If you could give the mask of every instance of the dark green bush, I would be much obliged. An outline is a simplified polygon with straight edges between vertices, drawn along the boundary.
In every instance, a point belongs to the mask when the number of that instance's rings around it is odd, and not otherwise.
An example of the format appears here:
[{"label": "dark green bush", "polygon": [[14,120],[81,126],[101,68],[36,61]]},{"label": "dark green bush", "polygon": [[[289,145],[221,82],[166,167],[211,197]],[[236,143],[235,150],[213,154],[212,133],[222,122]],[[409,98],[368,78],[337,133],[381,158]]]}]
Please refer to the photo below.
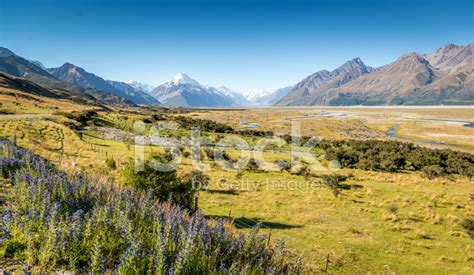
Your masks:
[{"label": "dark green bush", "polygon": [[468,233],[470,237],[474,239],[474,219],[464,219],[464,220],[461,225],[467,232]]},{"label": "dark green bush", "polygon": [[175,204],[180,205],[192,210],[194,197],[197,190],[194,189],[190,180],[182,180],[177,177],[176,170],[166,171],[161,171],[154,169],[150,163],[152,159],[161,163],[167,163],[166,157],[159,155],[152,155],[149,160],[145,162],[143,169],[140,171],[135,171],[136,166],[133,161],[129,162],[123,169],[122,174],[123,182],[127,185],[132,186],[145,191],[152,189],[155,196],[161,201],[169,201]]},{"label": "dark green bush", "polygon": [[276,160],[274,163],[278,166],[281,171],[289,171],[291,168],[291,163],[287,161],[283,160]]},{"label": "dark green bush", "polygon": [[259,170],[260,162],[253,158],[250,158],[247,164],[246,169],[250,171],[257,171]]},{"label": "dark green bush", "polygon": [[444,168],[439,166],[440,165],[430,165],[422,168],[422,172],[430,179],[431,179],[445,175],[446,173]]},{"label": "dark green bush", "polygon": [[346,180],[352,176],[348,176],[336,174],[330,174],[328,175],[323,175],[322,178],[322,183],[328,187],[332,190],[335,197],[337,197],[340,193],[341,185],[340,183],[345,181]]},{"label": "dark green bush", "polygon": [[107,158],[106,161],[106,165],[109,169],[114,170],[117,168],[116,161],[115,162],[114,158]]},{"label": "dark green bush", "polygon": [[197,170],[193,170],[193,171],[186,173],[182,178],[181,176],[181,181],[187,182],[191,182],[194,189],[206,189],[208,186],[210,179],[210,177],[202,172],[202,171]]},{"label": "dark green bush", "polygon": [[191,152],[187,151],[183,151],[183,157],[188,158],[191,156]]},{"label": "dark green bush", "polygon": [[474,155],[468,153],[450,150],[440,150],[417,146],[410,143],[394,141],[364,140],[333,140],[335,141],[321,140],[318,146],[325,151],[326,159],[331,160],[338,160],[342,167],[355,168],[369,170],[395,172],[406,170],[411,171],[426,171],[430,178],[446,174],[456,174],[463,175],[471,179],[474,175]]},{"label": "dark green bush", "polygon": [[297,171],[293,173],[293,174],[305,177],[306,178],[308,178],[312,175],[311,172],[310,168],[306,165],[302,165]]}]

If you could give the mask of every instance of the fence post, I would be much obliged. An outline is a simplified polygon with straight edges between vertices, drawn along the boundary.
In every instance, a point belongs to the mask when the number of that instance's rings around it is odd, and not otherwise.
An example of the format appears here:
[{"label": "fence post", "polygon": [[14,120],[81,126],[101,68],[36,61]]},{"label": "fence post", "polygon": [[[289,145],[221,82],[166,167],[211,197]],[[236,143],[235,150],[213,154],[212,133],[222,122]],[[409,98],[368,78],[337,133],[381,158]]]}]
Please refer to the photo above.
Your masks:
[{"label": "fence post", "polygon": [[270,229],[267,242],[267,247],[271,246],[270,245],[270,243],[272,230],[270,227]]},{"label": "fence post", "polygon": [[329,260],[329,252],[327,255],[325,267],[325,274],[328,274],[328,266],[330,261]]}]

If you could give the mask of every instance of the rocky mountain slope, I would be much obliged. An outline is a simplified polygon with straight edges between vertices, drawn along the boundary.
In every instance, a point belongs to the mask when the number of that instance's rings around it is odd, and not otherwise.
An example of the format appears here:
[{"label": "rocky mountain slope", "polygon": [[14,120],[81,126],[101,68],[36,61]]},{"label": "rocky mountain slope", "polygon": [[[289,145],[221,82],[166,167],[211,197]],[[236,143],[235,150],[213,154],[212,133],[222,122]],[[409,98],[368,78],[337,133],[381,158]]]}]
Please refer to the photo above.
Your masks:
[{"label": "rocky mountain slope", "polygon": [[88,72],[82,68],[69,63],[65,63],[60,67],[47,69],[47,71],[57,79],[82,86],[112,93],[118,96],[128,99],[136,104],[147,105],[155,105],[160,103],[153,97],[146,92],[138,89],[124,82],[106,80],[92,73]]},{"label": "rocky mountain slope", "polygon": [[76,97],[81,95],[85,97],[91,96],[96,99],[104,103],[125,106],[135,106],[134,103],[126,99],[115,95],[111,93],[70,83],[56,78],[31,61],[17,55],[5,48],[0,48],[0,71],[15,77],[18,77],[29,80],[47,89],[61,90],[65,93],[68,93],[72,96]]},{"label": "rocky mountain slope", "polygon": [[59,89],[53,89],[44,87],[26,79],[17,77],[1,72],[0,73],[0,87],[9,89],[15,91],[20,91],[29,94],[58,99],[64,99],[72,101],[78,103],[86,105],[94,105],[102,108],[107,109],[100,101],[93,97],[89,95],[82,93],[75,93],[67,90]]},{"label": "rocky mountain slope", "polygon": [[404,54],[392,63],[375,69],[366,66],[358,59],[352,60],[332,72],[320,71],[308,77],[296,85],[290,93],[276,104],[279,105],[401,105],[470,104],[474,104],[473,67],[473,61],[472,56],[473,44],[462,47],[449,44],[432,53],[423,55],[415,53]]},{"label": "rocky mountain slope", "polygon": [[278,105],[317,105],[321,104],[321,99],[327,90],[339,87],[344,84],[353,80],[365,74],[368,74],[374,70],[373,68],[366,66],[360,58],[355,58],[345,63],[331,72],[326,70],[319,71],[307,77],[295,85],[287,95],[277,102]]}]

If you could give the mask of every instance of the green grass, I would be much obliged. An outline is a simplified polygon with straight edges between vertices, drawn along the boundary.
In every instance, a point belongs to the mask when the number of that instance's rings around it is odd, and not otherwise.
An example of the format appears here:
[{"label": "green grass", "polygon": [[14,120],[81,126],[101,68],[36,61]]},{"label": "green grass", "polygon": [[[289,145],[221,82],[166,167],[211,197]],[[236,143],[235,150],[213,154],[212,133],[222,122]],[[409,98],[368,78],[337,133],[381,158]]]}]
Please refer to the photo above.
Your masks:
[{"label": "green grass", "polygon": [[[267,179],[271,181],[302,181],[303,179],[286,173],[280,174],[246,173],[242,179],[264,183],[259,188],[238,191],[228,194],[213,190],[222,187],[213,182],[210,187],[213,192],[200,192],[200,205],[206,214],[216,216],[227,216],[230,210],[235,219],[243,217],[261,221],[273,227],[272,233],[275,238],[285,239],[292,250],[303,255],[308,265],[316,269],[322,268],[325,257],[329,253],[331,262],[330,270],[340,272],[375,272],[392,270],[401,273],[427,273],[468,272],[472,262],[467,261],[474,253],[471,240],[459,226],[460,221],[471,214],[473,205],[468,198],[468,191],[472,189],[472,184],[463,180],[455,183],[448,183],[444,180],[427,181],[416,175],[388,175],[387,178],[395,178],[394,182],[384,180],[385,174],[370,173],[357,171],[356,180],[350,182],[363,187],[343,191],[343,195],[336,199],[329,190],[322,188],[309,191],[303,182],[298,190],[281,190],[268,187],[265,183]],[[233,177],[231,173],[213,172],[211,178]],[[399,209],[396,215],[389,214],[388,206],[395,203]],[[402,185],[401,181],[409,182]]]}]

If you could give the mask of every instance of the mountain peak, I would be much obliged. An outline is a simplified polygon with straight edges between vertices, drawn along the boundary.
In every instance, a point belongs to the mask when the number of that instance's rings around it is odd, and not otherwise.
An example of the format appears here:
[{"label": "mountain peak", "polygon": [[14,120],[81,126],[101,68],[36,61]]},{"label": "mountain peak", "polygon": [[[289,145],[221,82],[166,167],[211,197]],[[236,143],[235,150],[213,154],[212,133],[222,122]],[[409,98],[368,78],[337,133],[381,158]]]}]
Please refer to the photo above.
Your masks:
[{"label": "mountain peak", "polygon": [[364,68],[365,70],[366,66],[365,63],[358,57],[356,57],[346,62],[338,68],[350,67],[353,68]]},{"label": "mountain peak", "polygon": [[200,84],[195,80],[190,77],[185,73],[183,72],[179,72],[181,73],[177,73],[173,78],[173,79],[167,81],[164,83],[171,84],[182,84],[195,85],[199,86]]},{"label": "mountain peak", "polygon": [[60,67],[66,67],[64,68],[71,67],[78,67],[73,64],[68,62],[66,62]]},{"label": "mountain peak", "polygon": [[439,52],[441,51],[446,52],[451,50],[454,49],[460,48],[461,47],[457,45],[452,43],[448,43],[450,44],[447,44],[437,50]]},{"label": "mountain peak", "polygon": [[411,59],[418,59],[423,58],[422,56],[415,52],[410,52],[405,54],[404,54],[398,58],[398,60]]},{"label": "mountain peak", "polygon": [[269,95],[270,93],[269,91],[262,89],[258,89],[249,92],[245,94],[246,98],[250,101],[255,101],[259,99]]},{"label": "mountain peak", "polygon": [[65,63],[61,66],[56,69],[58,69],[71,71],[75,71],[83,69],[71,63],[67,62]]},{"label": "mountain peak", "polygon": [[399,57],[393,64],[398,64],[415,63],[413,64],[418,63],[426,65],[429,65],[429,63],[425,58],[424,56],[419,54],[415,52],[409,52],[411,53],[407,53]]},{"label": "mountain peak", "polygon": [[363,61],[362,61],[360,57],[355,57],[357,58],[354,58],[348,61],[347,63],[350,63],[361,64],[365,65]]},{"label": "mountain peak", "polygon": [[372,71],[372,68],[366,66],[364,62],[358,57],[356,57],[346,62],[332,72],[333,76],[337,76],[342,74],[350,76],[350,78],[355,78],[363,74],[364,74],[368,73]]}]

